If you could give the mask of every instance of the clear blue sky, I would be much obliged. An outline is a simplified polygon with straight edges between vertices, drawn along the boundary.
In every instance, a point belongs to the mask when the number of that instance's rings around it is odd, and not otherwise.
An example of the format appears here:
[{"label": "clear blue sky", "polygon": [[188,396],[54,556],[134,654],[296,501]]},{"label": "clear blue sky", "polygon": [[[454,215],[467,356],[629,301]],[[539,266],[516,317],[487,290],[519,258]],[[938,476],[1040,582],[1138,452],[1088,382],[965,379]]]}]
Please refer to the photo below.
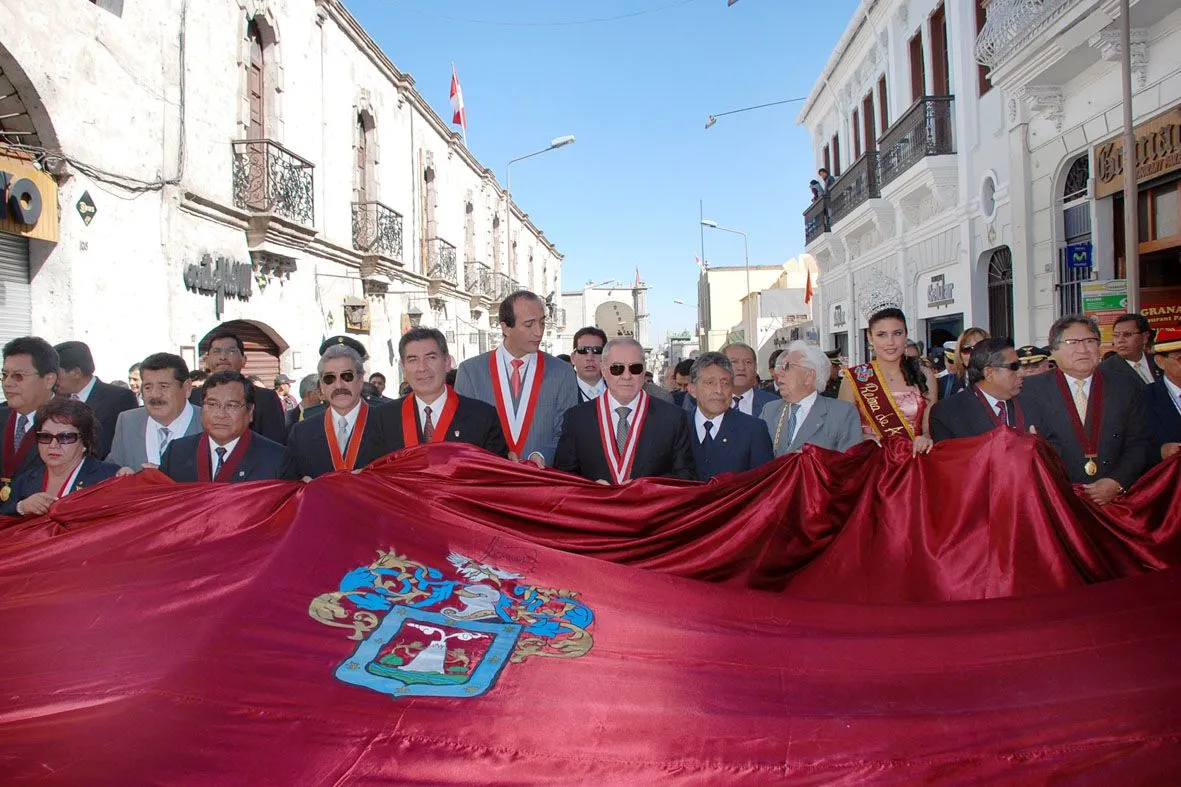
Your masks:
[{"label": "clear blue sky", "polygon": [[[633,280],[637,266],[648,285],[653,343],[663,342],[667,330],[692,330],[696,312],[672,302],[696,303],[699,198],[708,218],[749,233],[751,264],[779,264],[803,251],[802,213],[808,202],[813,159],[807,133],[795,124],[800,102],[724,117],[708,132],[703,126],[709,114],[808,94],[855,9],[857,0],[740,0],[729,9],[723,0],[345,0],[346,5],[399,68],[414,75],[417,89],[442,117],[449,118],[450,62],[456,63],[464,93],[471,151],[502,180],[507,160],[546,146],[552,137],[574,133],[577,144],[513,166],[513,197],[564,254],[563,289],[576,290],[589,280]],[[705,257],[714,265],[742,265],[742,238],[706,230]],[[614,21],[565,24],[649,11]]]}]

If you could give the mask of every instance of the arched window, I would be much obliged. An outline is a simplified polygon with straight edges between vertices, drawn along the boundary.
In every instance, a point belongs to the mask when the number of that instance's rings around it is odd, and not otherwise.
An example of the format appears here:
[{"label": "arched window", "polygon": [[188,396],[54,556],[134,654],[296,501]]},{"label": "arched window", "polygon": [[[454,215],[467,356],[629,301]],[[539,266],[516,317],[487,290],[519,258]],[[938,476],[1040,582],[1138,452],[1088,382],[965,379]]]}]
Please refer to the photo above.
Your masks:
[{"label": "arched window", "polygon": [[247,36],[249,43],[249,60],[247,78],[247,86],[249,106],[247,139],[264,139],[266,135],[265,108],[265,58],[262,34],[256,21],[251,20],[247,29]]},{"label": "arched window", "polygon": [[1010,249],[1005,246],[992,251],[989,258],[988,280],[989,333],[994,337],[1014,337],[1013,302],[1013,267]]},{"label": "arched window", "polygon": [[1066,171],[1062,188],[1063,243],[1058,253],[1057,300],[1058,316],[1082,313],[1081,283],[1090,279],[1092,275],[1091,265],[1079,266],[1074,258],[1081,256],[1079,251],[1089,249],[1091,241],[1091,207],[1088,195],[1089,174],[1089,156],[1084,154],[1073,161]]}]

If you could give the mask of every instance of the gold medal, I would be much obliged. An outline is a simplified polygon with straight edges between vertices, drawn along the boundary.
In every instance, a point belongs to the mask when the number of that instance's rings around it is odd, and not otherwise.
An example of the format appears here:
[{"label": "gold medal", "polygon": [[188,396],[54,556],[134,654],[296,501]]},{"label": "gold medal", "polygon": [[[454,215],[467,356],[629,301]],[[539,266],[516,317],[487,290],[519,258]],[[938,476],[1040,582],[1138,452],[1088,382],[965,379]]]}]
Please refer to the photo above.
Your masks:
[{"label": "gold medal", "polygon": [[0,502],[7,502],[10,497],[11,493],[11,487],[6,483],[0,489]]},{"label": "gold medal", "polygon": [[1098,468],[1093,458],[1088,458],[1084,468],[1085,473],[1090,477],[1097,476]]}]

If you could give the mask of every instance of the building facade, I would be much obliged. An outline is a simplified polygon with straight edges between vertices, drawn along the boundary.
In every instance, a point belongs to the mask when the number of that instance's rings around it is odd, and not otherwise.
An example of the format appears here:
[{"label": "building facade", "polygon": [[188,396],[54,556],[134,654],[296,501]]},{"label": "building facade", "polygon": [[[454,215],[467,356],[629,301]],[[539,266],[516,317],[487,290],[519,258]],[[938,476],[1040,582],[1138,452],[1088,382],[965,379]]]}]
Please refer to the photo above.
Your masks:
[{"label": "building facade", "polygon": [[[323,337],[350,332],[369,348],[371,369],[396,376],[396,345],[401,334],[414,323],[438,328],[446,334],[457,363],[500,342],[496,305],[510,291],[524,287],[545,296],[560,291],[562,255],[514,204],[511,240],[504,237],[506,197],[491,171],[481,164],[337,0],[119,0],[46,0],[0,7],[0,163],[8,199],[25,205],[25,215],[0,222],[0,276],[3,280],[3,338],[32,332],[53,341],[81,338],[91,344],[101,375],[121,378],[130,363],[161,349],[180,353],[196,365],[200,341],[216,325],[232,321],[248,339],[249,370],[266,377],[280,370],[293,376],[313,372]],[[30,222],[32,199],[40,199],[38,219]],[[560,327],[551,318],[550,343]]]},{"label": "building facade", "polygon": [[553,352],[569,354],[573,347],[573,336],[580,328],[593,326],[602,329],[610,339],[622,336],[629,336],[636,339],[650,356],[652,349],[649,334],[649,315],[647,305],[647,287],[638,275],[632,286],[613,281],[597,284],[589,283],[580,291],[568,291],[561,294],[562,328],[558,334],[556,346]]},{"label": "building facade", "polygon": [[744,314],[744,302],[753,294],[773,286],[781,279],[785,270],[784,265],[752,265],[748,266],[706,266],[701,269],[698,285],[698,345],[701,352],[716,351],[731,341],[747,342],[747,336],[755,336],[754,323],[749,324]]}]

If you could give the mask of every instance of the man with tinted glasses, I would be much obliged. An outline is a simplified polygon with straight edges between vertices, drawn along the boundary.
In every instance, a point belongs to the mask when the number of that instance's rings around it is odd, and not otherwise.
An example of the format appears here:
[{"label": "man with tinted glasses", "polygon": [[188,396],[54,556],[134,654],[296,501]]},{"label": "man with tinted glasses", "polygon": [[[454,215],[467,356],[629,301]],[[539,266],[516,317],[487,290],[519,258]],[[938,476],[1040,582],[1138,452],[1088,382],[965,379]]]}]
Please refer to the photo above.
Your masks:
[{"label": "man with tinted glasses", "polygon": [[1028,429],[1023,410],[1015,398],[1022,388],[1024,377],[1021,364],[1011,339],[993,338],[979,341],[973,348],[966,370],[967,388],[936,403],[932,409],[930,423],[931,436],[934,441],[978,436],[1003,425],[1024,431]]},{"label": "man with tinted glasses", "polygon": [[318,364],[321,393],[328,406],[318,415],[310,415],[291,429],[286,448],[282,477],[307,481],[329,472],[359,469],[388,453],[379,418],[371,417],[372,409],[361,397],[364,383],[364,361],[352,347],[342,343],[327,347]]},{"label": "man with tinted glasses", "polygon": [[[232,371],[241,373],[246,363],[245,344],[237,334],[225,329],[218,329],[209,336],[205,357],[207,366],[211,372]],[[255,408],[251,428],[274,442],[284,443],[286,439],[285,410],[280,398],[273,390],[257,387]],[[190,396],[192,403],[199,406],[203,399],[203,387],[195,385]]]},{"label": "man with tinted glasses", "polygon": [[0,406],[0,428],[4,429],[0,449],[0,504],[12,495],[11,483],[16,476],[41,463],[35,444],[34,419],[36,410],[52,398],[58,376],[59,362],[58,354],[48,342],[38,337],[21,337],[9,341],[3,348],[2,386],[6,402]]},{"label": "man with tinted glasses", "polygon": [[204,397],[201,409],[203,432],[171,441],[161,460],[160,470],[177,482],[223,482],[234,483],[257,480],[272,480],[280,477],[284,455],[282,446],[250,430],[257,388],[238,372],[229,370],[213,373],[204,383]]},{"label": "man with tinted glasses", "polygon": [[606,333],[597,327],[590,326],[579,329],[574,336],[574,345],[571,358],[576,375],[579,391],[579,402],[586,402],[594,399],[607,390],[603,378],[601,368],[601,354],[607,343]]},{"label": "man with tinted glasses", "polygon": [[603,352],[603,368],[607,391],[597,398],[572,407],[566,412],[553,467],[605,484],[621,484],[636,478],[660,476],[695,480],[696,475],[687,419],[675,405],[652,397],[644,389],[644,350],[633,338],[621,337],[608,341]]},{"label": "man with tinted glasses", "polygon": [[121,465],[120,475],[125,475],[147,468],[156,468],[169,442],[176,438],[199,433],[201,429],[200,408],[191,404],[188,399],[192,385],[187,364],[180,356],[169,353],[156,353],[144,359],[141,365],[141,391],[145,403],[143,407],[125,411],[118,416],[111,451],[106,461]]},{"label": "man with tinted glasses", "polygon": [[1100,369],[1106,372],[1112,372],[1133,376],[1145,385],[1152,385],[1163,372],[1148,349],[1152,342],[1152,330],[1147,319],[1143,315],[1128,313],[1117,318],[1112,329],[1112,342],[1116,354],[1100,364]]}]

